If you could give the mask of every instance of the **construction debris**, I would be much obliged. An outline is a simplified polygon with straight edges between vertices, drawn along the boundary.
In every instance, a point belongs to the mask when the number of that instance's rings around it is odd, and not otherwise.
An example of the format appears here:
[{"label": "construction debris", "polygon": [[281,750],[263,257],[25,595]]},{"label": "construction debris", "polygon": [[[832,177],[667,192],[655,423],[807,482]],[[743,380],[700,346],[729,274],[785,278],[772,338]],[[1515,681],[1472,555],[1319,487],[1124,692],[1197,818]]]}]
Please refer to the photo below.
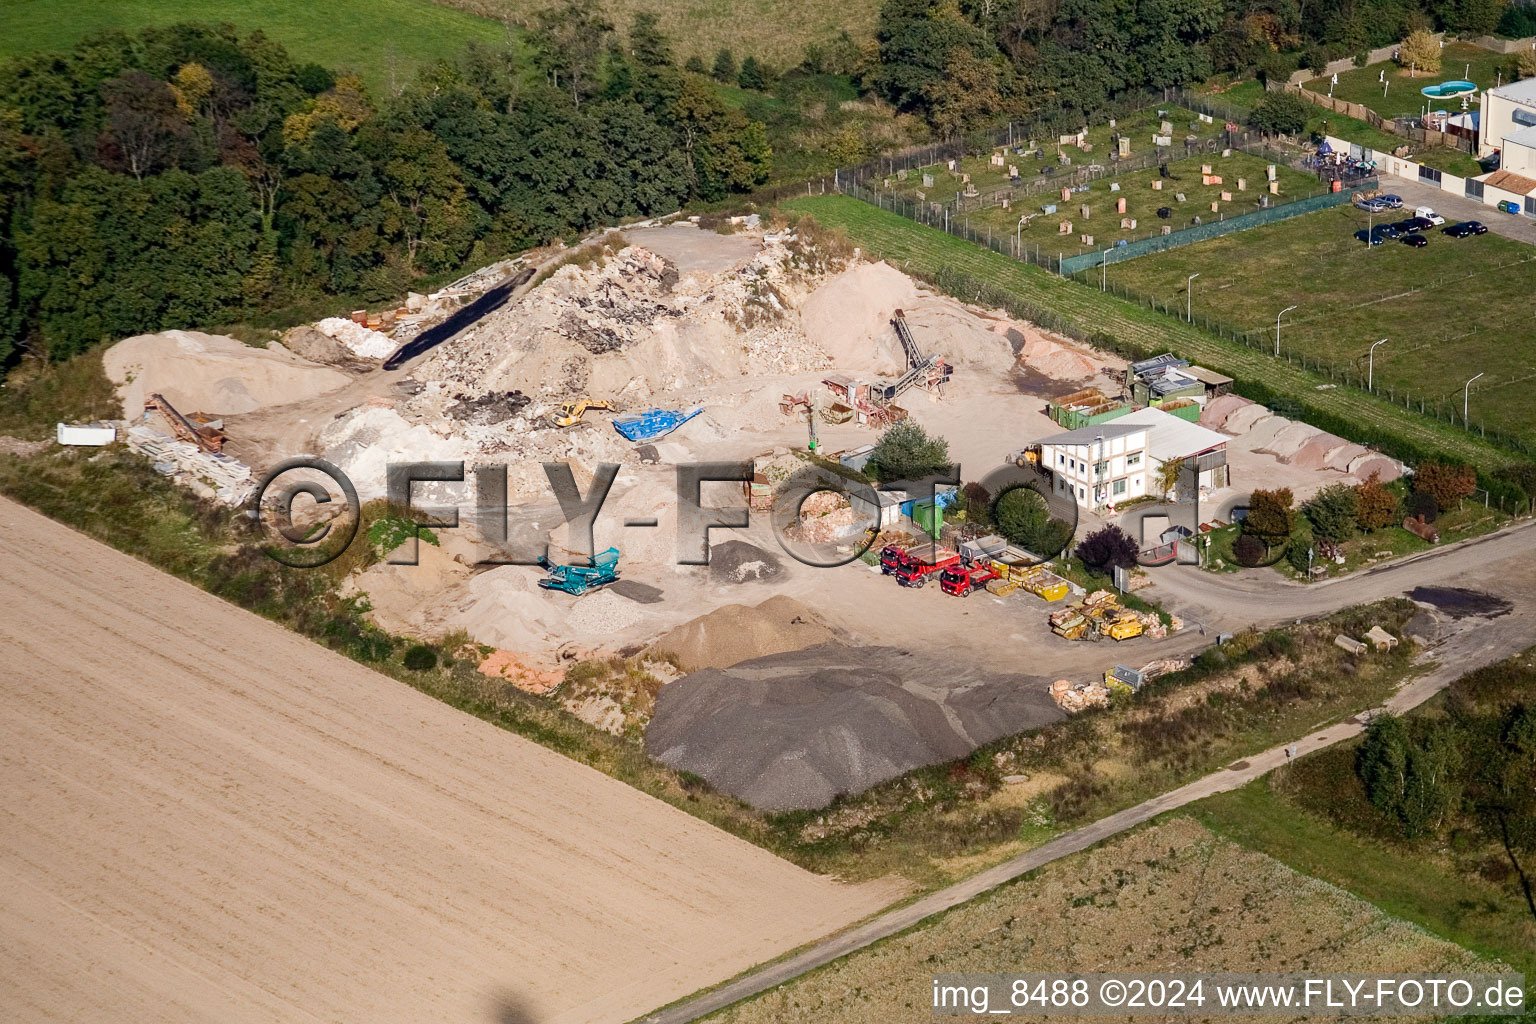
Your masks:
[{"label": "construction debris", "polygon": [[255,481],[250,467],[229,456],[204,450],[190,441],[178,439],[141,424],[129,427],[127,442],[130,449],[152,459],[156,471],[199,492],[223,505],[233,506],[243,504],[254,493]]},{"label": "construction debris", "polygon": [[1069,713],[1077,713],[1092,707],[1108,707],[1110,694],[1109,688],[1104,684],[1095,682],[1085,683],[1075,683],[1069,680],[1061,679],[1051,683],[1050,694],[1056,704]]},{"label": "construction debris", "polygon": [[315,329],[339,342],[355,355],[364,358],[382,360],[394,351],[396,344],[388,335],[359,324],[349,319],[330,317],[315,323]]}]

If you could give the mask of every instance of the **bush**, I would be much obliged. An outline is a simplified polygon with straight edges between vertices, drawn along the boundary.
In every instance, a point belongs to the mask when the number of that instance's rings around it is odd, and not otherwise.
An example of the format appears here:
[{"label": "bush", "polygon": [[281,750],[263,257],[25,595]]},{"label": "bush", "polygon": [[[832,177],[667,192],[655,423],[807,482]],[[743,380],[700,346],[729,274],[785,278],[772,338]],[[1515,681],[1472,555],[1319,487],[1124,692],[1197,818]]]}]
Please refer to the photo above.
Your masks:
[{"label": "bush", "polygon": [[1288,562],[1298,573],[1306,573],[1309,568],[1309,552],[1313,547],[1315,540],[1313,533],[1307,522],[1303,521],[1298,523],[1296,530],[1291,536],[1286,556]]},{"label": "bush", "polygon": [[1412,67],[1415,73],[1438,74],[1441,69],[1441,50],[1439,41],[1427,30],[1419,29],[1412,32],[1400,44],[1398,62],[1402,67]]},{"label": "bush", "polygon": [[1477,485],[1476,471],[1470,466],[1449,464],[1437,461],[1426,461],[1417,466],[1413,481],[1413,489],[1417,492],[1424,492],[1433,495],[1439,510],[1448,510],[1458,505],[1461,500],[1473,493]]},{"label": "bush", "polygon": [[1398,498],[1393,492],[1379,482],[1379,473],[1373,473],[1371,477],[1356,488],[1357,524],[1362,530],[1373,531],[1388,526],[1398,521],[1400,511]]},{"label": "bush", "polygon": [[1314,76],[1320,76],[1325,73],[1329,58],[1327,51],[1320,45],[1314,44],[1309,46],[1302,52],[1300,62],[1302,66],[1312,72]]},{"label": "bush", "polygon": [[1337,543],[1349,538],[1356,530],[1359,507],[1356,489],[1345,484],[1333,484],[1322,489],[1302,507],[1313,534],[1317,537]]},{"label": "bush", "polygon": [[1018,486],[1003,492],[994,502],[991,508],[992,520],[999,533],[1011,542],[1048,559],[1060,552],[1071,542],[1072,524],[1051,517],[1047,503],[1039,492],[1027,486]]},{"label": "bush", "polygon": [[405,668],[415,671],[427,671],[436,667],[438,658],[437,652],[432,647],[425,645],[414,645],[406,650],[402,660]]},{"label": "bush", "polygon": [[1233,544],[1233,556],[1241,566],[1254,567],[1262,563],[1267,553],[1267,549],[1263,541],[1256,535],[1249,533],[1241,533]]},{"label": "bush", "polygon": [[1416,516],[1420,518],[1426,523],[1434,523],[1437,519],[1440,507],[1432,494],[1422,491],[1415,491],[1409,497],[1407,503],[1407,511],[1410,516]]},{"label": "bush", "polygon": [[1249,119],[1251,127],[1269,134],[1298,135],[1304,130],[1309,114],[1309,105],[1297,95],[1281,92],[1268,92],[1255,107]]},{"label": "bush", "polygon": [[908,419],[892,426],[881,435],[871,453],[866,469],[877,480],[883,483],[899,481],[915,481],[934,474],[950,466],[947,441],[942,438],[930,437],[922,427]]},{"label": "bush", "polygon": [[1107,525],[1089,534],[1077,547],[1075,553],[1091,571],[1105,573],[1112,568],[1130,568],[1136,564],[1138,549],[1135,540],[1117,526]]},{"label": "bush", "polygon": [[1276,544],[1290,536],[1294,527],[1293,494],[1287,487],[1271,491],[1256,490],[1251,493],[1248,515],[1243,521],[1243,534],[1251,534],[1259,538],[1267,545]]},{"label": "bush", "polygon": [[991,510],[992,496],[985,486],[977,482],[972,482],[964,485],[961,490],[961,500],[957,504],[965,510],[970,521],[979,525],[989,525],[992,521],[992,514]]}]

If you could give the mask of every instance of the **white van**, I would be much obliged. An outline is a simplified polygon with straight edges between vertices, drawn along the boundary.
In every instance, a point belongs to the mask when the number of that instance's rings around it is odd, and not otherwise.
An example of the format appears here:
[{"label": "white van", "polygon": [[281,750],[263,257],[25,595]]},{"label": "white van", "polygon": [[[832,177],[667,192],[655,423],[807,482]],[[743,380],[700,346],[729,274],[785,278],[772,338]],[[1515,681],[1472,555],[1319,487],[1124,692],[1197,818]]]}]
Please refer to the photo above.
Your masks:
[{"label": "white van", "polygon": [[1445,224],[1445,218],[1437,213],[1430,206],[1421,206],[1416,208],[1414,212],[1415,216],[1427,220],[1436,227]]}]

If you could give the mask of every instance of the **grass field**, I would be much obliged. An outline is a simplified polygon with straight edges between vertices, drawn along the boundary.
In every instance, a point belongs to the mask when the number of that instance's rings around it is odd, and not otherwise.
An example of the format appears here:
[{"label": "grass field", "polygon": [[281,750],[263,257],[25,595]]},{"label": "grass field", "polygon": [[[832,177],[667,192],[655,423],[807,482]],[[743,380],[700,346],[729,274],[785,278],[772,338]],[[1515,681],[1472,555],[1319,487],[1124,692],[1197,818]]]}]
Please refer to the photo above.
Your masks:
[{"label": "grass field", "polygon": [[[1467,43],[1449,42],[1443,47],[1440,73],[1428,74],[1421,71],[1414,76],[1391,60],[1342,72],[1332,90],[1333,97],[1366,106],[1386,118],[1418,115],[1429,102],[1432,109],[1458,112],[1461,108],[1461,100],[1431,100],[1420,93],[1423,87],[1454,80],[1470,80],[1483,90],[1493,88],[1501,78],[1504,83],[1513,80],[1514,56],[1495,53]],[[1310,79],[1303,85],[1307,89],[1327,95],[1330,87],[1330,77]],[[1385,72],[1386,83],[1379,80]]]},{"label": "grass field", "polygon": [[[1208,154],[1171,161],[1168,169],[1177,179],[1163,180],[1157,167],[1100,177],[1064,201],[1058,191],[1045,191],[1026,197],[1011,190],[992,194],[984,207],[970,209],[960,215],[973,230],[990,231],[1002,237],[1013,236],[1019,244],[1046,252],[1069,255],[1101,249],[1120,241],[1156,236],[1164,224],[1177,229],[1190,226],[1196,218],[1206,220],[1258,210],[1261,196],[1266,195],[1266,160],[1235,150],[1227,156]],[[979,159],[961,164],[954,173],[943,166],[909,174],[904,182],[892,178],[893,190],[914,200],[926,194],[930,201],[952,201],[955,192],[965,187],[959,174],[971,173],[972,183],[985,193],[1007,182],[1006,174]],[[1318,180],[1280,163],[1275,165],[1281,191],[1270,200],[1278,204],[1321,192]],[[1203,185],[1202,169],[1208,165],[1221,182]],[[921,172],[931,175],[936,185],[924,193],[914,187],[924,182]],[[1058,230],[1063,221],[1072,224],[1073,233],[1064,235]],[[1166,221],[1156,216],[1160,207],[1172,211]],[[1003,197],[1011,198],[1008,209],[1000,205]],[[1117,211],[1120,200],[1125,201],[1125,213]],[[1021,217],[1030,218],[1020,226]]]},{"label": "grass field", "polygon": [[6,0],[4,11],[5,30],[0,33],[0,59],[27,52],[65,50],[90,32],[113,29],[128,31],[183,22],[232,23],[243,33],[259,28],[284,45],[297,60],[360,73],[374,92],[387,95],[395,84],[404,85],[420,66],[455,54],[471,39],[490,44],[507,44],[508,34],[503,24],[423,0],[329,0],[323,4],[295,0],[77,0]]},{"label": "grass field", "polygon": [[1504,962],[1529,974],[1536,973],[1536,927],[1520,905],[1494,886],[1453,870],[1418,851],[1353,835],[1296,806],[1276,791],[1276,784],[1268,778],[1194,804],[1189,810],[1202,824],[1224,837],[1279,860],[1298,871],[1334,884],[1436,935]]},{"label": "grass field", "polygon": [[1257,382],[1317,410],[1346,420],[1360,428],[1397,436],[1425,451],[1463,459],[1488,470],[1517,460],[1513,453],[1455,427],[1347,387],[1328,387],[1329,379],[1264,351],[1224,339],[1147,307],[1060,277],[847,196],[820,196],[797,199],[784,205],[787,210],[810,215],[825,227],[843,229],[851,241],[873,256],[919,273],[958,272],[1009,293],[1021,302],[1050,311],[1074,323],[1085,336],[1100,333],[1147,351],[1170,350],[1238,379]]},{"label": "grass field", "polygon": [[[620,31],[626,31],[637,11],[655,13],[680,62],[695,54],[710,64],[718,48],[731,48],[738,63],[749,54],[780,69],[798,65],[805,55],[805,45],[833,40],[845,30],[856,42],[872,38],[879,6],[878,0],[857,0],[835,4],[804,4],[789,0],[692,0],[684,3],[653,0],[599,0],[599,6]],[[443,4],[478,15],[521,21],[537,10],[550,5],[550,0],[437,0]]]},{"label": "grass field", "polygon": [[1461,412],[1464,381],[1480,372],[1487,374],[1474,385],[1471,401],[1472,423],[1536,441],[1536,396],[1530,387],[1536,352],[1536,314],[1528,300],[1536,279],[1536,247],[1491,233],[1459,241],[1431,231],[1427,248],[1414,249],[1391,241],[1369,249],[1352,236],[1369,223],[1367,215],[1347,205],[1110,266],[1108,280],[1172,305],[1184,305],[1188,275],[1199,272],[1192,297],[1195,311],[1238,328],[1273,335],[1276,313],[1289,306],[1298,307],[1283,318],[1282,347],[1365,376],[1368,350],[1380,337],[1391,339],[1376,350],[1374,374],[1376,389]]},{"label": "grass field", "polygon": [[[932,1011],[931,974],[954,972],[1100,972],[1325,971],[1380,973],[1475,969],[1488,961],[1426,933],[1337,888],[1295,872],[1275,860],[1218,837],[1187,817],[1179,817],[1054,864],[895,937],[707,1019],[722,1024],[775,1024],[834,1021],[863,1024],[926,1020]],[[1143,1018],[1097,1017],[1099,1021]]]}]

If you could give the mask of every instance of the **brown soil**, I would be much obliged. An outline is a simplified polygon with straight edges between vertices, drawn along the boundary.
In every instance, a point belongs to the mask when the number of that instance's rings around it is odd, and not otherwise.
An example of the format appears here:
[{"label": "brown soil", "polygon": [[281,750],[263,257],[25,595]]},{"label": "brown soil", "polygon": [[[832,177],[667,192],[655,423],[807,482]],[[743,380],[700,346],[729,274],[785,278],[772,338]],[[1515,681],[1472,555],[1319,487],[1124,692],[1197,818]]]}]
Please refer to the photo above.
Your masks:
[{"label": "brown soil", "polygon": [[849,887],[809,874],[589,768],[462,713],[9,502],[0,502],[0,647],[7,651],[0,714],[0,947],[0,1002],[10,1020],[206,1022],[297,1021],[622,1022],[865,916],[895,896],[891,886]]}]

